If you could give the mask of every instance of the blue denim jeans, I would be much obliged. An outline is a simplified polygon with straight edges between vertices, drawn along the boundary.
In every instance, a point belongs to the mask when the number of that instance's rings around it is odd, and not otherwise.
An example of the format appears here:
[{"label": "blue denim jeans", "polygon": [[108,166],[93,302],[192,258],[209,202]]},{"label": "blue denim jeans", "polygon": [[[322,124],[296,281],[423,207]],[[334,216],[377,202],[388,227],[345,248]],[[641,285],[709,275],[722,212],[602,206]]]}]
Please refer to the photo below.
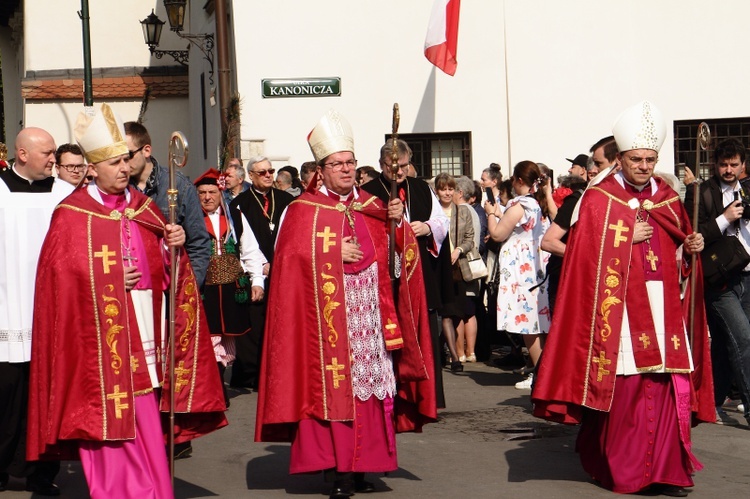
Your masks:
[{"label": "blue denim jeans", "polygon": [[[726,356],[722,359],[728,363],[740,391],[741,398],[745,408],[744,416],[750,422],[750,365],[750,273],[742,273],[731,278],[723,289],[706,289],[705,296],[706,308],[712,328],[711,333],[713,341],[726,345]],[[718,374],[717,378],[721,379],[721,372],[723,367],[714,356],[714,372]]]}]

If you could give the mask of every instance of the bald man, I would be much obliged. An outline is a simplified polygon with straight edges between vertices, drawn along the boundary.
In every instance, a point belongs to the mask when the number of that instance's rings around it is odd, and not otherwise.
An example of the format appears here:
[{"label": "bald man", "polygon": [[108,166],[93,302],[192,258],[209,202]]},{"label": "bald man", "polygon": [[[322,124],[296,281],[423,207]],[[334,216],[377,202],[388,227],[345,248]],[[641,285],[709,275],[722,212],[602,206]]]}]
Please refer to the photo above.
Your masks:
[{"label": "bald man", "polygon": [[42,495],[59,495],[60,491],[53,481],[59,469],[59,462],[26,462],[24,458],[26,443],[26,411],[31,351],[31,330],[37,261],[41,246],[47,232],[54,207],[74,189],[71,185],[52,176],[56,149],[54,140],[48,132],[39,128],[26,128],[19,133],[15,142],[16,161],[12,168],[0,172],[0,239],[5,242],[0,247],[0,266],[8,272],[7,278],[0,282],[0,329],[4,334],[0,336],[0,405],[2,412],[0,419],[0,490],[4,489],[11,475],[26,478],[26,490]]},{"label": "bald man", "polygon": [[55,163],[55,155],[56,149],[55,142],[51,135],[43,129],[30,127],[22,130],[17,136],[15,144],[15,153],[16,159],[13,167],[2,172],[0,176],[11,192],[50,192],[54,181],[52,176]]}]

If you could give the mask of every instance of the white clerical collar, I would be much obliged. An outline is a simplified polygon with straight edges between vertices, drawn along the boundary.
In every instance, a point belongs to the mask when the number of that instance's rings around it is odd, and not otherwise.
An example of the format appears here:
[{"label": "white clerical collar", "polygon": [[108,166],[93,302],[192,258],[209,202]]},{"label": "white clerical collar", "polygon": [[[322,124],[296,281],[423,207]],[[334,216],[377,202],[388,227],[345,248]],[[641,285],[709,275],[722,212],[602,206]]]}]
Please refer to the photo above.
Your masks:
[{"label": "white clerical collar", "polygon": [[338,195],[341,201],[347,201],[352,193],[354,199],[359,199],[359,193],[356,187],[354,185],[351,192],[344,195],[342,195],[333,191],[329,191],[323,184],[318,191],[326,195],[329,195],[329,192],[333,194]]},{"label": "white clerical collar", "polygon": [[[99,189],[95,182],[90,182],[86,188],[88,193],[92,198],[98,202],[103,205],[104,203],[102,195],[103,191]],[[131,196],[130,191],[127,187],[124,192],[126,201],[129,204]]]},{"label": "white clerical collar", "polygon": [[615,178],[622,187],[625,188],[625,184],[629,185],[634,189],[640,192],[644,190],[647,186],[651,188],[652,195],[656,190],[656,183],[653,177],[650,178],[648,183],[641,186],[637,186],[627,181],[624,176],[621,170],[615,174]]},{"label": "white clerical collar", "polygon": [[26,177],[19,172],[16,168],[15,163],[12,167],[13,172],[18,176],[23,179],[27,181],[30,185],[33,184],[33,180],[31,180]]}]

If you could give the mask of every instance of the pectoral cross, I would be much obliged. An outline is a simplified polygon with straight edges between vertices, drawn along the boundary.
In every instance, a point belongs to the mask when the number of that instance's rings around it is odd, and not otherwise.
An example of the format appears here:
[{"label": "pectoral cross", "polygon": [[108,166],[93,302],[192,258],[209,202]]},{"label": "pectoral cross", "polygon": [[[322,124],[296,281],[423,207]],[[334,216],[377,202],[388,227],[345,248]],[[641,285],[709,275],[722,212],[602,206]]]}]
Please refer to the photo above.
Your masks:
[{"label": "pectoral cross", "polygon": [[606,355],[604,351],[600,351],[599,357],[595,357],[591,360],[598,365],[597,374],[597,381],[601,382],[604,377],[612,373],[605,367],[613,362],[609,359],[606,359]]},{"label": "pectoral cross", "polygon": [[119,384],[114,386],[114,392],[106,395],[108,400],[114,400],[114,404],[115,414],[116,419],[122,419],[122,409],[129,409],[129,404],[120,402],[122,399],[128,396],[127,392],[119,392]]},{"label": "pectoral cross", "polygon": [[332,357],[332,364],[326,366],[326,370],[332,372],[333,385],[334,389],[339,389],[339,382],[347,378],[346,376],[337,372],[346,368],[344,364],[338,364],[337,357]]},{"label": "pectoral cross", "polygon": [[94,253],[94,258],[102,258],[103,271],[105,275],[110,273],[110,267],[116,264],[116,260],[110,260],[109,257],[114,257],[117,253],[114,251],[109,251],[108,245],[103,245],[100,251]]},{"label": "pectoral cross", "polygon": [[650,263],[651,271],[654,272],[657,270],[656,264],[659,260],[658,256],[656,256],[652,249],[653,248],[649,248],[646,258],[649,262]]},{"label": "pectoral cross", "polygon": [[336,246],[336,241],[332,239],[338,235],[330,231],[330,226],[326,226],[323,232],[317,232],[316,235],[318,237],[323,238],[323,253],[329,253],[329,246]]},{"label": "pectoral cross", "polygon": [[178,367],[175,368],[175,391],[180,393],[181,388],[189,383],[190,379],[183,379],[182,376],[190,374],[191,370],[184,367],[185,362],[180,360]]},{"label": "pectoral cross", "polygon": [[638,338],[642,343],[644,349],[647,349],[650,344],[650,340],[648,336],[644,333]]},{"label": "pectoral cross", "polygon": [[619,219],[617,224],[609,224],[608,228],[615,231],[614,244],[615,249],[620,246],[620,242],[627,242],[627,237],[621,234],[626,233],[631,229],[623,225],[623,220]]},{"label": "pectoral cross", "polygon": [[675,335],[674,335],[670,338],[673,343],[675,351],[676,350],[678,350],[680,345],[680,338]]}]

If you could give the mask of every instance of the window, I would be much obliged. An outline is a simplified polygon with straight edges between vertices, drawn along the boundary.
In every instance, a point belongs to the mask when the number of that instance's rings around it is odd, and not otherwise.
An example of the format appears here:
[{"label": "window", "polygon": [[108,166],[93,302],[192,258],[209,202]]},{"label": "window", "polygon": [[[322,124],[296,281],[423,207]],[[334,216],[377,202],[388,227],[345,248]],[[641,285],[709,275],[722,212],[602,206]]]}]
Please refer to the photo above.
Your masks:
[{"label": "window", "polygon": [[[407,142],[413,152],[412,162],[417,172],[417,177],[428,179],[433,177],[440,173],[445,172],[455,176],[464,175],[471,176],[471,132],[452,132],[450,133],[411,134],[399,134],[399,138]],[[386,134],[385,139],[390,139],[390,134]]]}]

